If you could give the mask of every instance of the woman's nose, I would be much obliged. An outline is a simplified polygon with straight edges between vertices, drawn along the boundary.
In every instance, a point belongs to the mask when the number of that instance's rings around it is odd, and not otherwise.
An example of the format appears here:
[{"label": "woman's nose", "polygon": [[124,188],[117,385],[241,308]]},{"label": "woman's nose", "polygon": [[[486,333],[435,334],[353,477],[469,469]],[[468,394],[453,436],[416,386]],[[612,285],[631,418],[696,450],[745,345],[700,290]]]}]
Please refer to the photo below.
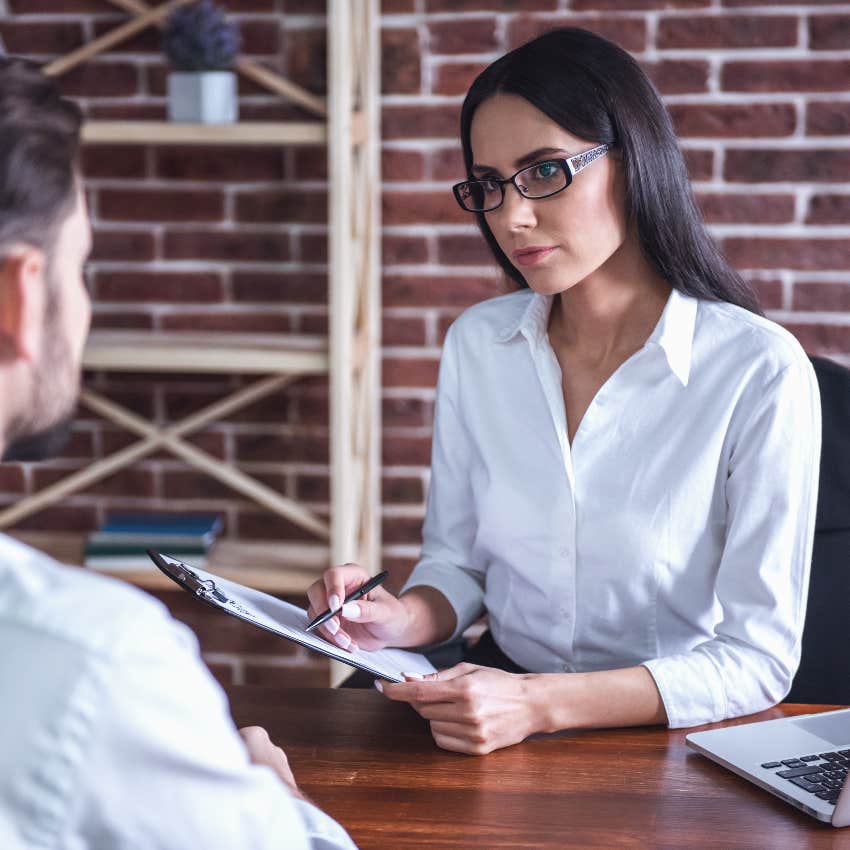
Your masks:
[{"label": "woman's nose", "polygon": [[505,189],[505,196],[501,207],[495,213],[501,214],[504,224],[511,229],[533,227],[536,223],[536,216],[534,210],[534,201],[524,196],[514,184],[506,184]]}]

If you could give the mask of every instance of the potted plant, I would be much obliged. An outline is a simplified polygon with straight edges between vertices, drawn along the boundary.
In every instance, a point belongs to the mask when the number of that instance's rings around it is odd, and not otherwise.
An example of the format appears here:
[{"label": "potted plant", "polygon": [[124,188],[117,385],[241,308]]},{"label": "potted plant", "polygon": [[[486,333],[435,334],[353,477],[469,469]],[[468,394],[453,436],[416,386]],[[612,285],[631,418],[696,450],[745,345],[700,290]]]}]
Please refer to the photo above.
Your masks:
[{"label": "potted plant", "polygon": [[177,122],[230,123],[238,120],[237,79],[231,68],[242,42],[237,24],[226,21],[224,11],[216,6],[213,0],[200,0],[194,4],[177,8],[167,20],[163,40],[163,50],[175,70],[168,76],[168,93],[169,119]]}]

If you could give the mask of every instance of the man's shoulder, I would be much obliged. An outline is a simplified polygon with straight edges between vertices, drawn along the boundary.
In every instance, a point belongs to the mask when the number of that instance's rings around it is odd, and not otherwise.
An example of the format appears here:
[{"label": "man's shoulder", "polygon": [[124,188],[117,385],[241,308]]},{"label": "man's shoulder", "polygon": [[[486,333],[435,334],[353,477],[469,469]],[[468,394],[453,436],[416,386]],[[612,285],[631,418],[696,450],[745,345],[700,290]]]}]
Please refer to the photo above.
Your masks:
[{"label": "man's shoulder", "polygon": [[114,656],[122,652],[131,632],[136,635],[138,628],[169,630],[174,624],[165,606],[156,599],[124,582],[59,563],[43,553],[5,535],[0,535],[0,624],[6,628],[20,628],[76,646],[82,651]]}]

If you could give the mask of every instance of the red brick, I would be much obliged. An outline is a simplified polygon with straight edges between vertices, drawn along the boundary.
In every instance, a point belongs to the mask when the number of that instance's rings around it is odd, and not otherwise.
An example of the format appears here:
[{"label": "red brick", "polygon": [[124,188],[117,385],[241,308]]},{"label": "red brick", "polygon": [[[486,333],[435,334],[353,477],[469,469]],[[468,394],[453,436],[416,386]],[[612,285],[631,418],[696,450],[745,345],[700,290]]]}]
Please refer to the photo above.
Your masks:
[{"label": "red brick", "polygon": [[267,540],[282,540],[304,542],[316,542],[316,535],[289,521],[268,512],[246,512],[239,512],[238,524],[240,536],[246,539]]},{"label": "red brick", "polygon": [[427,242],[425,238],[417,236],[384,235],[382,239],[382,261],[384,265],[403,264],[413,264],[426,262],[428,253]]},{"label": "red brick", "polygon": [[116,13],[116,6],[107,0],[7,0],[7,5],[10,11],[15,14],[36,14],[40,13],[57,14],[84,13],[93,14]]},{"label": "red brick", "polygon": [[425,321],[421,318],[409,317],[384,317],[382,324],[382,343],[386,346],[424,346],[426,341]]},{"label": "red brick", "polygon": [[400,398],[396,396],[382,399],[382,419],[384,428],[411,427],[430,427],[433,419],[433,407],[431,403],[418,398]]},{"label": "red brick", "polygon": [[328,460],[328,437],[319,433],[303,434],[285,434],[262,432],[255,434],[236,434],[235,439],[235,454],[239,461],[284,463],[289,462],[326,464]]},{"label": "red brick", "polygon": [[407,138],[417,139],[429,138],[443,138],[458,139],[459,132],[460,106],[429,105],[415,106],[385,106],[382,110],[382,139]]},{"label": "red brick", "polygon": [[720,137],[786,136],[794,132],[796,124],[796,113],[792,103],[768,103],[764,104],[672,104],[668,108],[677,133],[681,136]]},{"label": "red brick", "polygon": [[435,224],[469,224],[471,216],[462,210],[448,190],[439,191],[384,191],[382,197],[382,221],[384,225]]},{"label": "red brick", "polygon": [[191,500],[196,499],[216,499],[221,500],[238,498],[236,491],[213,477],[198,472],[179,470],[162,472],[162,492],[168,494],[169,499]]},{"label": "red brick", "polygon": [[285,77],[315,93],[325,94],[327,88],[327,39],[325,30],[300,29],[284,31],[284,51],[286,59]]},{"label": "red brick", "polygon": [[850,325],[812,324],[793,323],[784,325],[798,340],[807,352],[813,354],[845,354],[850,352]]},{"label": "red brick", "polygon": [[384,148],[381,153],[381,166],[382,178],[383,182],[402,181],[418,181],[424,177],[424,157],[422,153],[415,151],[388,149]]},{"label": "red brick", "polygon": [[154,259],[154,245],[153,236],[150,232],[136,231],[104,230],[96,227],[93,233],[93,249],[90,259],[94,261],[106,260],[115,261],[123,260],[132,261],[146,261]]},{"label": "red brick", "polygon": [[288,260],[291,254],[288,234],[277,230],[265,232],[204,231],[166,231],[164,242],[164,256],[170,259],[205,259],[227,261],[262,261],[275,262]]},{"label": "red brick", "polygon": [[253,147],[190,147],[164,148],[156,150],[155,176],[167,179],[206,180],[221,182],[281,181],[284,177],[284,154],[279,148]]},{"label": "red brick", "polygon": [[850,16],[846,14],[812,15],[809,19],[809,45],[811,50],[847,50],[850,46]]},{"label": "red brick", "polygon": [[728,91],[766,92],[845,91],[850,85],[850,60],[786,60],[754,62],[738,61],[727,62],[721,70],[721,89]]},{"label": "red brick", "polygon": [[459,143],[455,146],[445,147],[430,151],[429,156],[433,179],[450,181],[453,183],[462,181],[466,176],[462,153]]},{"label": "red brick", "polygon": [[480,62],[461,61],[463,62],[446,62],[435,65],[433,73],[432,91],[436,94],[449,96],[460,95],[465,95],[474,80],[488,63]]},{"label": "red brick", "polygon": [[207,666],[210,672],[216,680],[222,687],[226,687],[235,684],[235,672],[233,664],[221,662],[212,662],[204,659]]},{"label": "red brick", "polygon": [[328,286],[326,275],[306,272],[234,271],[232,284],[234,301],[243,302],[259,302],[325,304],[327,300]]},{"label": "red brick", "polygon": [[431,21],[428,26],[428,48],[432,54],[452,54],[491,53],[499,49],[499,44],[496,32],[496,20],[492,16],[487,18],[465,19],[459,18],[446,21]]},{"label": "red brick", "polygon": [[130,178],[141,179],[145,177],[147,173],[145,148],[138,145],[85,145],[81,153],[81,165],[83,176],[88,179],[93,178]]},{"label": "red brick", "polygon": [[708,90],[708,63],[701,60],[662,60],[653,62],[646,61],[639,63],[658,89],[661,94],[674,94],[704,92]]},{"label": "red brick", "polygon": [[384,516],[382,526],[382,539],[385,544],[419,544],[422,540],[422,528],[423,522],[421,518],[398,517],[388,517]]},{"label": "red brick", "polygon": [[463,308],[496,295],[504,294],[500,286],[493,278],[466,276],[443,277],[406,275],[389,275],[384,277],[382,288],[383,309],[395,307],[444,307]]},{"label": "red brick", "polygon": [[128,62],[90,62],[76,67],[59,78],[59,84],[63,93],[68,96],[92,98],[103,97],[128,97],[138,93],[138,82],[139,72],[137,66]]},{"label": "red brick", "polygon": [[319,223],[327,221],[327,194],[323,192],[287,189],[269,191],[254,190],[242,192],[236,195],[236,219],[245,222],[306,222]]},{"label": "red brick", "polygon": [[[126,381],[103,383],[99,382],[97,388],[104,393],[114,402],[132,412],[147,419],[153,419],[155,412],[155,401],[151,387],[128,388]],[[78,419],[106,422],[107,420],[86,406],[81,404],[82,412]]]},{"label": "red brick", "polygon": [[300,664],[296,666],[284,666],[269,664],[264,664],[252,661],[244,665],[244,683],[250,685],[258,685],[277,688],[327,688],[330,684],[330,669],[328,661],[319,659],[315,660],[311,659],[310,664]]},{"label": "red brick", "polygon": [[381,93],[386,94],[415,94],[421,90],[421,64],[419,38],[416,29],[407,29],[382,29],[381,34]]},{"label": "red brick", "polygon": [[426,0],[426,11],[430,13],[461,13],[467,11],[507,12],[530,11],[555,11],[558,0]]},{"label": "red brick", "polygon": [[[82,492],[90,495],[105,496],[121,496],[129,494],[139,498],[149,498],[155,496],[153,472],[149,469],[145,469],[135,466],[123,469],[85,488]],[[51,485],[75,471],[71,469],[39,465],[34,471],[34,484],[37,489],[43,488]]]},{"label": "red brick", "polygon": [[381,0],[380,6],[381,10],[381,14],[385,15],[390,14],[397,14],[412,13],[415,9],[416,5],[415,0]]},{"label": "red brick", "polygon": [[432,387],[436,386],[439,362],[436,358],[400,358],[384,357],[382,364],[382,379],[384,387]]},{"label": "red brick", "polygon": [[792,309],[804,311],[827,311],[850,312],[850,283],[844,282],[816,282],[796,281],[793,286],[792,293]]},{"label": "red brick", "polygon": [[426,467],[430,465],[431,459],[431,437],[406,437],[394,435],[385,435],[381,443],[382,463],[388,466],[419,466]]},{"label": "red brick", "polygon": [[658,48],[665,49],[778,47],[796,46],[798,39],[798,22],[796,17],[790,16],[775,17],[739,15],[712,15],[708,16],[680,16],[663,18],[659,21],[656,41]]},{"label": "red brick", "polygon": [[792,222],[794,216],[795,200],[793,195],[726,193],[700,193],[697,198],[700,209],[706,221],[713,224],[753,223],[757,224],[780,223]]},{"label": "red brick", "polygon": [[79,23],[59,21],[47,23],[34,22],[28,23],[8,20],[0,22],[0,40],[9,54],[25,55],[64,54],[80,46],[84,40],[82,28]]},{"label": "red brick", "polygon": [[[185,437],[186,441],[217,458],[224,459],[226,455],[224,437],[221,433],[209,431]],[[123,449],[139,440],[139,438],[124,431],[104,428],[102,435],[103,454],[109,454]],[[165,450],[153,454],[153,459],[164,459],[173,460],[174,456]]]},{"label": "red brick", "polygon": [[90,102],[86,108],[87,117],[92,120],[126,120],[155,121],[166,120],[166,103],[158,104],[143,102],[133,102],[127,101],[122,103],[106,103]]},{"label": "red brick", "polygon": [[601,9],[616,11],[666,9],[676,8],[681,9],[694,9],[709,6],[712,0],[572,0],[571,8],[577,11],[583,11]]},{"label": "red brick", "polygon": [[764,310],[777,310],[782,309],[784,302],[784,289],[782,281],[774,279],[772,280],[753,280],[749,282],[757,295],[759,303]]},{"label": "red brick", "polygon": [[296,478],[296,498],[300,501],[327,504],[330,499],[330,481],[328,476],[312,475],[298,475]]},{"label": "red brick", "polygon": [[326,147],[319,147],[315,146],[303,147],[296,146],[289,149],[290,161],[291,165],[287,170],[287,179],[314,180],[327,181],[327,165],[328,153]]},{"label": "red brick", "polygon": [[103,189],[99,190],[98,218],[102,220],[129,221],[171,222],[221,221],[224,216],[224,195],[218,191],[146,189],[125,187],[120,189]]},{"label": "red brick", "polygon": [[[143,30],[132,37],[112,46],[109,50],[113,53],[155,54],[158,59],[162,59],[162,33],[156,27],[150,27]],[[106,20],[92,20],[94,36],[99,37],[108,32],[114,31],[118,25],[116,21],[112,19]]]},{"label": "red brick", "polygon": [[850,135],[850,102],[842,101],[825,102],[821,101],[812,101],[807,104],[807,117],[806,134],[811,135]]},{"label": "red brick", "polygon": [[425,495],[422,479],[417,477],[405,477],[383,476],[382,481],[382,502],[393,504],[423,504]]},{"label": "red brick", "polygon": [[850,242],[845,238],[811,238],[807,239],[791,238],[784,239],[774,238],[748,237],[724,239],[724,250],[731,264],[737,268],[782,268],[802,270],[850,270]]},{"label": "red brick", "polygon": [[806,223],[813,224],[850,224],[850,195],[844,194],[815,194],[810,198],[808,213],[806,217]]},{"label": "red brick", "polygon": [[614,18],[610,17],[582,18],[579,22],[570,16],[548,17],[543,18],[535,17],[520,17],[510,22],[508,29],[508,42],[510,47],[518,46],[557,26],[579,26],[605,38],[632,52],[643,52],[647,45],[647,26],[645,21],[639,18]]},{"label": "red brick", "polygon": [[221,279],[217,273],[108,271],[101,271],[97,273],[96,290],[97,299],[101,302],[118,301],[139,302],[162,301],[171,303],[202,302],[216,302],[221,300],[223,296]]},{"label": "red brick", "polygon": [[149,313],[141,311],[129,313],[125,312],[114,312],[102,311],[96,308],[92,318],[92,328],[113,330],[126,329],[134,330],[153,329],[154,325],[153,316]]},{"label": "red brick", "polygon": [[382,567],[390,573],[390,577],[385,585],[386,589],[395,594],[399,593],[404,585],[416,564],[418,559],[414,558],[407,558],[396,556],[384,556],[382,559]]},{"label": "red brick", "polygon": [[682,151],[690,179],[695,181],[712,179],[714,165],[714,155],[713,151],[688,148]]},{"label": "red brick", "polygon": [[728,7],[753,6],[753,7],[794,5],[795,6],[845,4],[847,0],[721,0],[721,5]]},{"label": "red brick", "polygon": [[19,530],[49,531],[88,532],[97,527],[97,515],[94,507],[70,505],[66,505],[49,507],[14,524],[11,528]]},{"label": "red brick", "polygon": [[290,316],[264,312],[228,312],[193,313],[172,313],[161,317],[162,330],[209,331],[220,331],[238,333],[253,333],[284,334],[292,332]]},{"label": "red brick", "polygon": [[25,482],[23,469],[20,465],[14,464],[4,464],[0,466],[0,492],[7,493],[22,493],[25,488]]},{"label": "red brick", "polygon": [[736,149],[727,151],[725,160],[724,175],[726,180],[737,182],[836,182],[850,180],[850,150],[831,150],[827,149],[813,150]]},{"label": "red brick", "polygon": [[438,241],[438,254],[439,262],[449,265],[495,265],[496,262],[482,235],[474,234],[469,236],[441,235]]},{"label": "red brick", "polygon": [[[183,418],[217,401],[232,390],[229,384],[217,389],[203,389],[190,391],[185,389],[165,391],[163,395],[163,402],[166,419],[171,420]],[[278,392],[246,407],[228,417],[228,422],[266,422],[279,424],[292,420],[290,410],[292,402],[287,393]],[[326,416],[324,422],[328,421]]]}]

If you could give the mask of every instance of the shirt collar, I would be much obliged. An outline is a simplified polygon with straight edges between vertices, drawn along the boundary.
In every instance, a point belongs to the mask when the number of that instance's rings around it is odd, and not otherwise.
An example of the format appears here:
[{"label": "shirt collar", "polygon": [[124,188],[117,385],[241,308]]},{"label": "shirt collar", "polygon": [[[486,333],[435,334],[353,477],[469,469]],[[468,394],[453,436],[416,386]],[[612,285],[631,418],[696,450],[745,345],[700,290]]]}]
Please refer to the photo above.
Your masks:
[{"label": "shirt collar", "polygon": [[[698,300],[673,288],[660,318],[646,344],[656,346],[663,350],[670,369],[684,386],[688,385]],[[496,337],[497,342],[507,342],[521,332],[529,340],[541,340],[546,333],[553,297],[533,292],[527,301],[518,301],[516,309],[499,331]]]}]

